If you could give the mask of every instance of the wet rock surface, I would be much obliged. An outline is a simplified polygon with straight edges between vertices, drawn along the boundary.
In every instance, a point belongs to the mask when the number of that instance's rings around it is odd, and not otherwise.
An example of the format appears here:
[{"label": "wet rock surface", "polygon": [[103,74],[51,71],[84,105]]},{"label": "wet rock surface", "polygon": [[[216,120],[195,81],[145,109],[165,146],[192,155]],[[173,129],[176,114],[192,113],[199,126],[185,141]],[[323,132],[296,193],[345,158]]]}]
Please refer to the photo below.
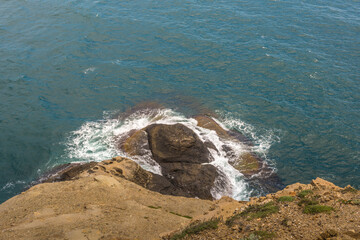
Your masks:
[{"label": "wet rock surface", "polygon": [[185,126],[181,124],[170,125],[160,124],[154,124],[147,127],[146,129],[148,136],[151,151],[155,160],[160,163],[166,163],[177,162],[197,164],[209,162],[209,157],[210,153],[204,144],[199,138],[192,130]]},{"label": "wet rock surface", "polygon": [[206,144],[202,142],[196,134],[189,128],[181,124],[168,125],[164,124],[152,124],[143,129],[131,132],[126,138],[119,141],[119,148],[130,156],[144,156],[150,153],[150,157],[160,165],[162,169],[162,176],[154,174],[152,184],[148,185],[148,189],[165,194],[190,197],[197,197],[201,199],[212,199],[211,190],[214,186],[215,180],[219,175],[217,169],[213,166],[208,164],[202,165],[211,161],[211,156]]},{"label": "wet rock surface", "polygon": [[42,177],[33,183],[32,185],[35,185],[41,183],[48,183],[52,182],[65,181],[72,180],[77,177],[83,172],[88,170],[98,164],[95,162],[89,162],[87,163],[69,163],[60,165],[54,168],[50,171],[45,173]]},{"label": "wet rock surface", "polygon": [[[209,116],[203,115],[199,115],[194,117],[197,121],[197,126],[210,130],[215,131],[219,137],[224,139],[243,144],[249,148],[249,150],[234,159],[234,154],[233,150],[229,147],[225,145],[221,146],[226,153],[228,159],[232,159],[229,162],[233,167],[243,174],[250,186],[254,189],[262,189],[263,192],[271,193],[279,190],[285,187],[284,186],[280,178],[266,162],[250,150],[250,148],[253,145],[250,139],[249,139],[239,132],[234,130],[226,130],[222,127],[213,119]],[[253,192],[257,194],[257,190]]]},{"label": "wet rock surface", "polygon": [[[205,115],[199,115],[194,117],[197,122],[197,126],[216,132],[219,138],[235,143],[249,149],[238,156],[231,147],[224,145],[219,149],[210,141],[203,142],[194,131],[184,125],[179,123],[170,125],[164,124],[152,124],[142,129],[131,131],[118,142],[118,147],[123,151],[130,156],[145,157],[152,159],[161,166],[162,176],[156,177],[159,180],[157,188],[154,184],[152,188],[164,194],[178,195],[190,197],[198,197],[204,199],[211,199],[211,191],[214,187],[215,182],[221,174],[213,165],[201,165],[214,161],[213,157],[210,152],[210,150],[225,152],[230,164],[241,173],[252,188],[259,189],[264,192],[275,192],[283,187],[280,179],[269,165],[254,153],[250,151],[252,142],[239,132],[227,130],[222,127],[214,120],[210,117]],[[254,191],[254,195],[260,192]],[[161,183],[161,178],[164,183]]]},{"label": "wet rock surface", "polygon": [[162,174],[173,186],[185,193],[183,196],[187,196],[198,197],[202,199],[212,199],[211,190],[214,186],[215,179],[218,175],[217,170],[213,165],[201,165],[201,164],[210,162],[210,154],[206,146],[192,130],[181,124],[170,125],[160,124],[154,124],[147,127],[145,130],[148,134],[149,144],[154,160],[159,163],[162,168]]}]

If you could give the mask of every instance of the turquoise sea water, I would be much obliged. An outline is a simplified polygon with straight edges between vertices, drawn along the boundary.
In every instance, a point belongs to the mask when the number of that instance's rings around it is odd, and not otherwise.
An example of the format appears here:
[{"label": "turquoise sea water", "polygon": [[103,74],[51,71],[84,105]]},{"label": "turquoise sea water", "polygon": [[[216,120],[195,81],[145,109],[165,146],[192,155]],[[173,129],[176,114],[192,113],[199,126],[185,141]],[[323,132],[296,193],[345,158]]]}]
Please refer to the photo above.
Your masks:
[{"label": "turquoise sea water", "polygon": [[265,157],[273,163],[284,183],[307,182],[316,177],[321,177],[343,186],[349,184],[360,188],[360,0],[310,1],[281,0],[233,1],[152,1],[146,0],[118,1],[0,0],[0,203],[18,193],[45,170],[59,163],[103,157],[94,153],[91,157],[80,157],[69,154],[74,135],[88,123],[104,123],[109,116],[114,116],[141,102],[158,101],[182,114],[189,115],[205,109],[216,112],[229,122],[236,121],[235,127],[247,126],[247,133],[268,144]]}]

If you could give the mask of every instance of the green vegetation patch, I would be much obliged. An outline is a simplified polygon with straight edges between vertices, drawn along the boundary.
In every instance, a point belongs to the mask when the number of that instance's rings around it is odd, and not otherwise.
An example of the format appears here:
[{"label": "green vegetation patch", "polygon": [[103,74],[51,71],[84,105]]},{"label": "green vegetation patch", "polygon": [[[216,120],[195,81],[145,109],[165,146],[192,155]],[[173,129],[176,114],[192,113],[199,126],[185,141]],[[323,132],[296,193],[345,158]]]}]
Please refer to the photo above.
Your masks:
[{"label": "green vegetation patch", "polygon": [[156,209],[160,209],[162,207],[158,206],[157,207],[155,206],[150,206],[152,205],[148,206],[149,208]]},{"label": "green vegetation patch", "polygon": [[306,205],[304,209],[304,213],[309,214],[326,213],[331,213],[329,212],[334,211],[334,208],[330,207],[331,206],[321,205]]},{"label": "green vegetation patch", "polygon": [[305,199],[300,200],[298,204],[299,206],[306,205],[304,206],[311,205],[317,205],[319,202],[317,200],[304,198]]},{"label": "green vegetation patch", "polygon": [[182,217],[190,219],[192,219],[192,217],[191,216],[183,215],[173,212],[169,212],[172,214]]},{"label": "green vegetation patch", "polygon": [[248,208],[241,213],[242,216],[247,216],[251,219],[258,218],[262,218],[266,217],[271,214],[279,211],[279,207],[274,204],[274,202],[270,202],[262,205],[256,205],[248,207]]},{"label": "green vegetation patch", "polygon": [[263,231],[256,231],[252,233],[248,236],[244,238],[239,239],[241,240],[262,240],[271,239],[275,237],[275,234],[271,232]]},{"label": "green vegetation patch", "polygon": [[247,217],[248,219],[249,220],[257,218],[262,218],[266,217],[271,214],[279,211],[279,207],[274,204],[274,202],[270,202],[262,205],[258,205],[250,206],[242,212],[234,215],[228,219],[227,220],[225,223],[227,226],[231,226],[235,220],[241,217]]},{"label": "green vegetation patch", "polygon": [[291,196],[282,196],[278,198],[278,202],[293,202],[295,198]]},{"label": "green vegetation patch", "polygon": [[358,199],[350,200],[346,200],[340,199],[342,200],[338,200],[342,203],[345,204],[360,205],[360,200]]},{"label": "green vegetation patch", "polygon": [[350,186],[348,187],[347,187],[341,191],[344,195],[344,193],[350,193],[348,192],[352,193],[356,193],[358,190]]},{"label": "green vegetation patch", "polygon": [[225,223],[228,227],[232,226],[235,220],[241,217],[240,213],[236,214],[235,214],[226,220]]},{"label": "green vegetation patch", "polygon": [[212,219],[208,221],[203,222],[193,225],[190,226],[183,230],[181,233],[173,235],[170,239],[171,240],[176,240],[181,239],[188,235],[191,235],[199,233],[205,230],[213,229],[217,229],[218,228],[218,224],[220,220],[221,219],[215,218],[217,219]]},{"label": "green vegetation patch", "polygon": [[300,192],[299,192],[297,196],[301,198],[305,198],[307,195],[312,194],[313,194],[313,191],[311,190],[304,190]]}]

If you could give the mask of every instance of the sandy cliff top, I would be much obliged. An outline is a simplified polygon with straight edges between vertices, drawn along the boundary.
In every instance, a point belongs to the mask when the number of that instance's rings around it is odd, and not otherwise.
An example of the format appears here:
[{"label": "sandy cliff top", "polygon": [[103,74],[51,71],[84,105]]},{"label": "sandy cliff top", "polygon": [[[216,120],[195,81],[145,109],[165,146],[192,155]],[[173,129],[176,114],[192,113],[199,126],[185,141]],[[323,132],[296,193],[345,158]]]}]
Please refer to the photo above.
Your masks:
[{"label": "sandy cliff top", "polygon": [[[321,179],[316,179],[310,184],[294,184],[277,193],[258,198],[253,198],[248,202],[239,202],[227,197],[214,201],[164,195],[143,188],[151,181],[151,176],[130,160],[122,158],[114,158],[88,167],[69,177],[67,181],[39,184],[0,205],[0,239],[67,239],[71,240],[94,239],[157,239],[164,238],[181,239],[318,239],[360,239],[360,193],[351,187],[341,188]],[[198,232],[190,230],[202,223],[215,220],[216,224],[201,228]]]}]

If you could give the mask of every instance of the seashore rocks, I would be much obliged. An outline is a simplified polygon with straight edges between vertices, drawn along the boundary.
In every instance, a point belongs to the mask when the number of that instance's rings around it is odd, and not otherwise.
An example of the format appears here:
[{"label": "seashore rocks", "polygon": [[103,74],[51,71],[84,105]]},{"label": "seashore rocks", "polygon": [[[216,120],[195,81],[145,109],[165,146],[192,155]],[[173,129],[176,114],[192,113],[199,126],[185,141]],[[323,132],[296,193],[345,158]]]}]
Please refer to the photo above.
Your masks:
[{"label": "seashore rocks", "polygon": [[170,125],[162,124],[152,124],[143,129],[134,132],[120,144],[121,149],[131,156],[143,156],[151,152],[151,157],[162,167],[162,176],[154,174],[154,179],[157,179],[157,184],[153,184],[151,190],[157,191],[163,194],[186,196],[187,197],[197,197],[201,199],[212,199],[211,190],[214,186],[215,179],[219,176],[217,170],[214,166],[207,164],[210,160],[210,154],[206,146],[192,130],[181,124]]},{"label": "seashore rocks", "polygon": [[[207,164],[214,160],[208,149],[220,152],[215,145],[210,141],[202,141],[194,131],[182,124],[178,123],[173,125],[161,124],[152,124],[140,130],[133,130],[118,139],[118,148],[131,157],[148,157],[161,166],[162,174],[170,185],[182,191],[176,191],[183,196],[198,197],[204,199],[212,199],[211,190],[214,189],[216,180],[217,184],[222,183],[221,188],[227,188],[223,174],[216,169],[213,165]],[[247,150],[238,156],[232,151],[235,151],[225,144],[222,148],[231,165],[237,170],[244,175],[245,180],[254,188],[260,191],[271,192],[277,191],[283,187],[280,179],[269,165],[250,150],[252,142],[239,132],[227,130],[222,127],[212,118],[206,115],[198,115],[193,118],[197,121],[197,126],[208,130],[215,131],[218,137],[224,140],[243,146]],[[171,190],[171,194],[175,191]]]},{"label": "seashore rocks", "polygon": [[212,165],[204,164],[209,162],[210,158],[210,153],[204,144],[194,132],[182,124],[169,125],[161,124],[154,124],[147,127],[146,131],[148,134],[149,143],[153,158],[159,163],[162,168],[163,175],[176,187],[185,191],[194,196],[204,199],[212,199],[211,190],[214,186],[215,179],[218,177],[217,169]]},{"label": "seashore rocks", "polygon": [[209,162],[209,152],[205,145],[193,131],[187,127],[181,124],[168,125],[162,124],[154,124],[146,127],[146,133],[147,131],[151,150],[154,158],[158,163],[168,163],[179,162],[186,163],[199,164]]},{"label": "seashore rocks", "polygon": [[[215,131],[219,137],[227,140],[231,140],[236,142],[240,142],[244,144],[251,145],[251,141],[245,137],[245,136],[238,132],[232,131],[227,131],[223,128],[216,122],[212,118],[205,115],[199,115],[194,118],[197,120],[197,125],[204,128]],[[249,177],[260,172],[262,166],[262,162],[260,158],[250,151],[248,151],[239,156],[239,158],[234,161],[229,162],[233,167],[239,171],[247,177]]]}]

